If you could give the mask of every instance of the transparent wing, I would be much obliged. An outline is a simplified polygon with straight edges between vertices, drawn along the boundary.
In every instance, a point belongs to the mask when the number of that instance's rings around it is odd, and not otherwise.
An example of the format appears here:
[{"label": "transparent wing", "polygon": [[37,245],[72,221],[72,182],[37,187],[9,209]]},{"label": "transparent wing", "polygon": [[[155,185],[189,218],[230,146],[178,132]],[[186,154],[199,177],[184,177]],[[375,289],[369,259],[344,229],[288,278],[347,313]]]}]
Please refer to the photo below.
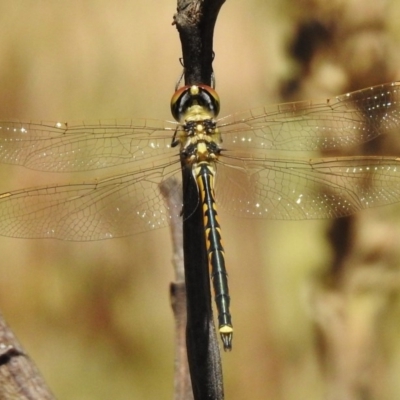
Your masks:
[{"label": "transparent wing", "polygon": [[150,168],[115,176],[90,183],[50,186],[27,189],[0,194],[0,234],[6,236],[28,238],[54,238],[79,241],[104,239],[129,235],[165,226],[169,224],[172,214],[181,214],[181,205],[175,209],[167,208],[161,195],[158,185],[162,180],[175,176],[180,179],[181,175],[179,165],[175,157],[156,168]]},{"label": "transparent wing", "polygon": [[[219,161],[216,185],[217,201],[232,213],[241,216],[280,219],[306,219],[340,217],[365,208],[397,202],[400,194],[400,159],[385,157],[351,157],[308,159],[274,157],[274,150],[305,150],[334,149],[366,141],[399,126],[398,91],[400,84],[392,83],[366,89],[320,103],[302,102],[279,105],[234,115],[220,121],[224,149]],[[29,168],[48,171],[82,171],[131,163],[131,172],[89,183],[52,186],[10,192],[0,195],[0,234],[16,237],[28,237],[57,238],[69,240],[96,240],[132,234],[164,226],[169,223],[171,215],[180,213],[181,209],[166,209],[157,185],[168,177],[181,175],[176,149],[170,149],[171,138],[178,124],[152,120],[119,121],[113,120],[81,123],[0,122],[0,162],[23,165]]]},{"label": "transparent wing", "polygon": [[233,214],[246,217],[277,219],[318,219],[342,217],[356,212],[362,209],[399,202],[400,196],[400,159],[395,157],[363,156],[357,157],[323,158],[302,160],[298,159],[266,159],[258,158],[248,159],[229,157],[217,165],[216,197],[219,204]]},{"label": "transparent wing", "polygon": [[336,97],[336,98],[319,102],[305,101],[269,106],[231,115],[218,121],[222,135],[224,149],[251,148],[270,150],[309,151],[338,149],[368,141],[379,135],[400,127],[400,105],[399,101],[400,83],[396,82],[368,88]]},{"label": "transparent wing", "polygon": [[[302,160],[280,159],[248,159],[228,157],[229,163],[218,163],[216,186],[217,202],[232,214],[248,217],[276,219],[314,219],[339,217],[351,214],[361,209],[398,202],[400,197],[400,159],[387,157],[369,157],[350,157]],[[28,189],[0,194],[0,233],[5,236],[31,238],[54,238],[79,241],[104,239],[129,235],[166,226],[170,223],[171,216],[180,214],[181,206],[172,209],[166,207],[159,190],[159,183],[172,176],[180,180],[181,172],[176,159],[171,159],[163,165],[107,178],[90,183],[50,186]]]},{"label": "transparent wing", "polygon": [[129,163],[142,162],[149,160],[155,162],[169,151],[172,137],[178,124],[156,120],[136,119],[134,120],[111,120],[89,121],[73,123],[50,122],[40,121],[36,122],[10,121],[0,121],[0,162],[21,165],[36,170],[62,172],[67,171],[82,171],[91,170]]},{"label": "transparent wing", "polygon": [[[399,108],[398,95],[399,83],[390,83],[365,89],[320,102],[300,102],[283,104],[256,109],[232,115],[218,121],[226,149],[255,148],[259,150],[310,150],[333,149],[367,141],[399,125]],[[130,163],[150,161],[154,162],[170,151],[171,138],[179,124],[157,120],[136,119],[134,120],[104,120],[73,123],[47,122],[0,121],[0,162],[25,166],[32,169],[57,172],[91,170]]]}]

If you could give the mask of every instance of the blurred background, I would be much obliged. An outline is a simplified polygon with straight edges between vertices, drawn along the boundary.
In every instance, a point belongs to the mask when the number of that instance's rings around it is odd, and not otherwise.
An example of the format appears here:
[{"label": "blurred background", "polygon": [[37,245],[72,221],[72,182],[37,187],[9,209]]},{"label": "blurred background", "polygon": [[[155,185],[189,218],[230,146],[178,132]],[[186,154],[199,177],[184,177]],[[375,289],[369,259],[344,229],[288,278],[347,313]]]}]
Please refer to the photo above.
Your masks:
[{"label": "blurred background", "polygon": [[[368,211],[345,223],[344,233],[329,221],[284,222],[237,219],[220,210],[230,283],[235,331],[233,352],[223,355],[226,398],[235,399],[313,400],[322,399],[398,399],[400,395],[400,305],[398,298],[398,280],[400,225],[398,205]],[[125,238],[100,242],[72,243],[50,240],[25,240],[0,237],[0,309],[58,399],[171,399],[173,394],[173,318],[169,303],[169,283],[173,280],[172,251],[168,228]],[[175,1],[116,0],[36,2],[24,0],[0,1],[0,119],[12,118],[57,121],[141,117],[170,119],[169,102],[181,71],[179,38],[171,19],[176,8]],[[222,101],[221,116],[260,105],[307,98],[321,99],[370,85],[398,79],[400,2],[378,0],[324,1],[228,0],[221,10],[215,30],[215,72],[218,92]],[[107,175],[107,170],[89,174],[49,174],[5,165],[1,166],[0,192],[59,182],[82,181]],[[342,235],[348,245],[345,252],[334,240]]]}]

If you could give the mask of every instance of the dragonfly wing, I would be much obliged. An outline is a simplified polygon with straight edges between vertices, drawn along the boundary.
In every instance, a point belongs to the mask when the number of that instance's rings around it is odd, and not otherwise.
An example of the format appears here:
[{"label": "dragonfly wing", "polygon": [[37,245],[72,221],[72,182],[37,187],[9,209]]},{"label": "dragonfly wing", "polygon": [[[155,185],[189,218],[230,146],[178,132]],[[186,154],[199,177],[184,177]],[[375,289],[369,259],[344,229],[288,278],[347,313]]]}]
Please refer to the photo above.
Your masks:
[{"label": "dragonfly wing", "polygon": [[361,209],[394,203],[400,201],[400,159],[393,157],[360,156],[356,157],[325,158],[304,160],[298,159],[242,159],[229,157],[229,162],[219,162],[217,171],[216,194],[217,201],[232,214],[246,217],[276,219],[315,219],[334,218],[349,215]]},{"label": "dragonfly wing", "polygon": [[129,235],[165,226],[169,224],[172,214],[181,214],[181,204],[172,209],[166,206],[159,190],[159,182],[174,176],[180,179],[181,174],[177,160],[172,158],[156,168],[150,168],[119,175],[89,183],[74,184],[40,187],[0,194],[0,233],[5,236],[27,238],[54,238],[79,241],[104,239]]},{"label": "dragonfly wing", "polygon": [[170,148],[172,135],[178,125],[175,123],[156,120],[134,119],[136,120],[103,120],[79,122],[75,123],[47,122],[0,121],[0,162],[11,164],[21,165],[35,170],[60,172],[73,171],[84,171],[136,162],[155,161],[164,155]]},{"label": "dragonfly wing", "polygon": [[296,102],[258,108],[231,115],[218,121],[222,135],[224,148],[231,150],[243,148],[270,150],[308,151],[325,150],[335,150],[369,141],[378,136],[400,126],[400,82],[395,82],[364,89],[319,102],[305,101]]}]

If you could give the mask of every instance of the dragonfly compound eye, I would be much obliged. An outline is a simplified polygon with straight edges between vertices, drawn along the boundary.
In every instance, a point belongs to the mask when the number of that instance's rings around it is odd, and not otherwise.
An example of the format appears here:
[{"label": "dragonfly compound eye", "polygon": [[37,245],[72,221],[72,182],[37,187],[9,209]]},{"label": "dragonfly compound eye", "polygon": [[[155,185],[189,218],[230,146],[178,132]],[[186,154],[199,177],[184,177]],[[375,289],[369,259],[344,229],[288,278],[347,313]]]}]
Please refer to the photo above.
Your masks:
[{"label": "dragonfly compound eye", "polygon": [[171,102],[171,112],[174,118],[179,122],[181,122],[192,106],[199,106],[205,110],[209,115],[211,117],[216,117],[220,110],[220,102],[219,97],[215,90],[206,85],[193,85],[191,86],[185,86],[176,91],[172,97]]}]

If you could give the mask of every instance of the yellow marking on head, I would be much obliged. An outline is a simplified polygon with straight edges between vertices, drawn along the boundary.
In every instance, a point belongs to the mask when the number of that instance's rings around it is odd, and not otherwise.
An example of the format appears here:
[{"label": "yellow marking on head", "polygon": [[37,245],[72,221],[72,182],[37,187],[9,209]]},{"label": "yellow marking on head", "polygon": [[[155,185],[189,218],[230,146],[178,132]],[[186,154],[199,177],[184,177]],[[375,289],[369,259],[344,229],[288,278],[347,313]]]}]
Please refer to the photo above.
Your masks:
[{"label": "yellow marking on head", "polygon": [[199,87],[195,85],[192,85],[190,88],[190,94],[193,95],[197,95],[199,92]]}]

